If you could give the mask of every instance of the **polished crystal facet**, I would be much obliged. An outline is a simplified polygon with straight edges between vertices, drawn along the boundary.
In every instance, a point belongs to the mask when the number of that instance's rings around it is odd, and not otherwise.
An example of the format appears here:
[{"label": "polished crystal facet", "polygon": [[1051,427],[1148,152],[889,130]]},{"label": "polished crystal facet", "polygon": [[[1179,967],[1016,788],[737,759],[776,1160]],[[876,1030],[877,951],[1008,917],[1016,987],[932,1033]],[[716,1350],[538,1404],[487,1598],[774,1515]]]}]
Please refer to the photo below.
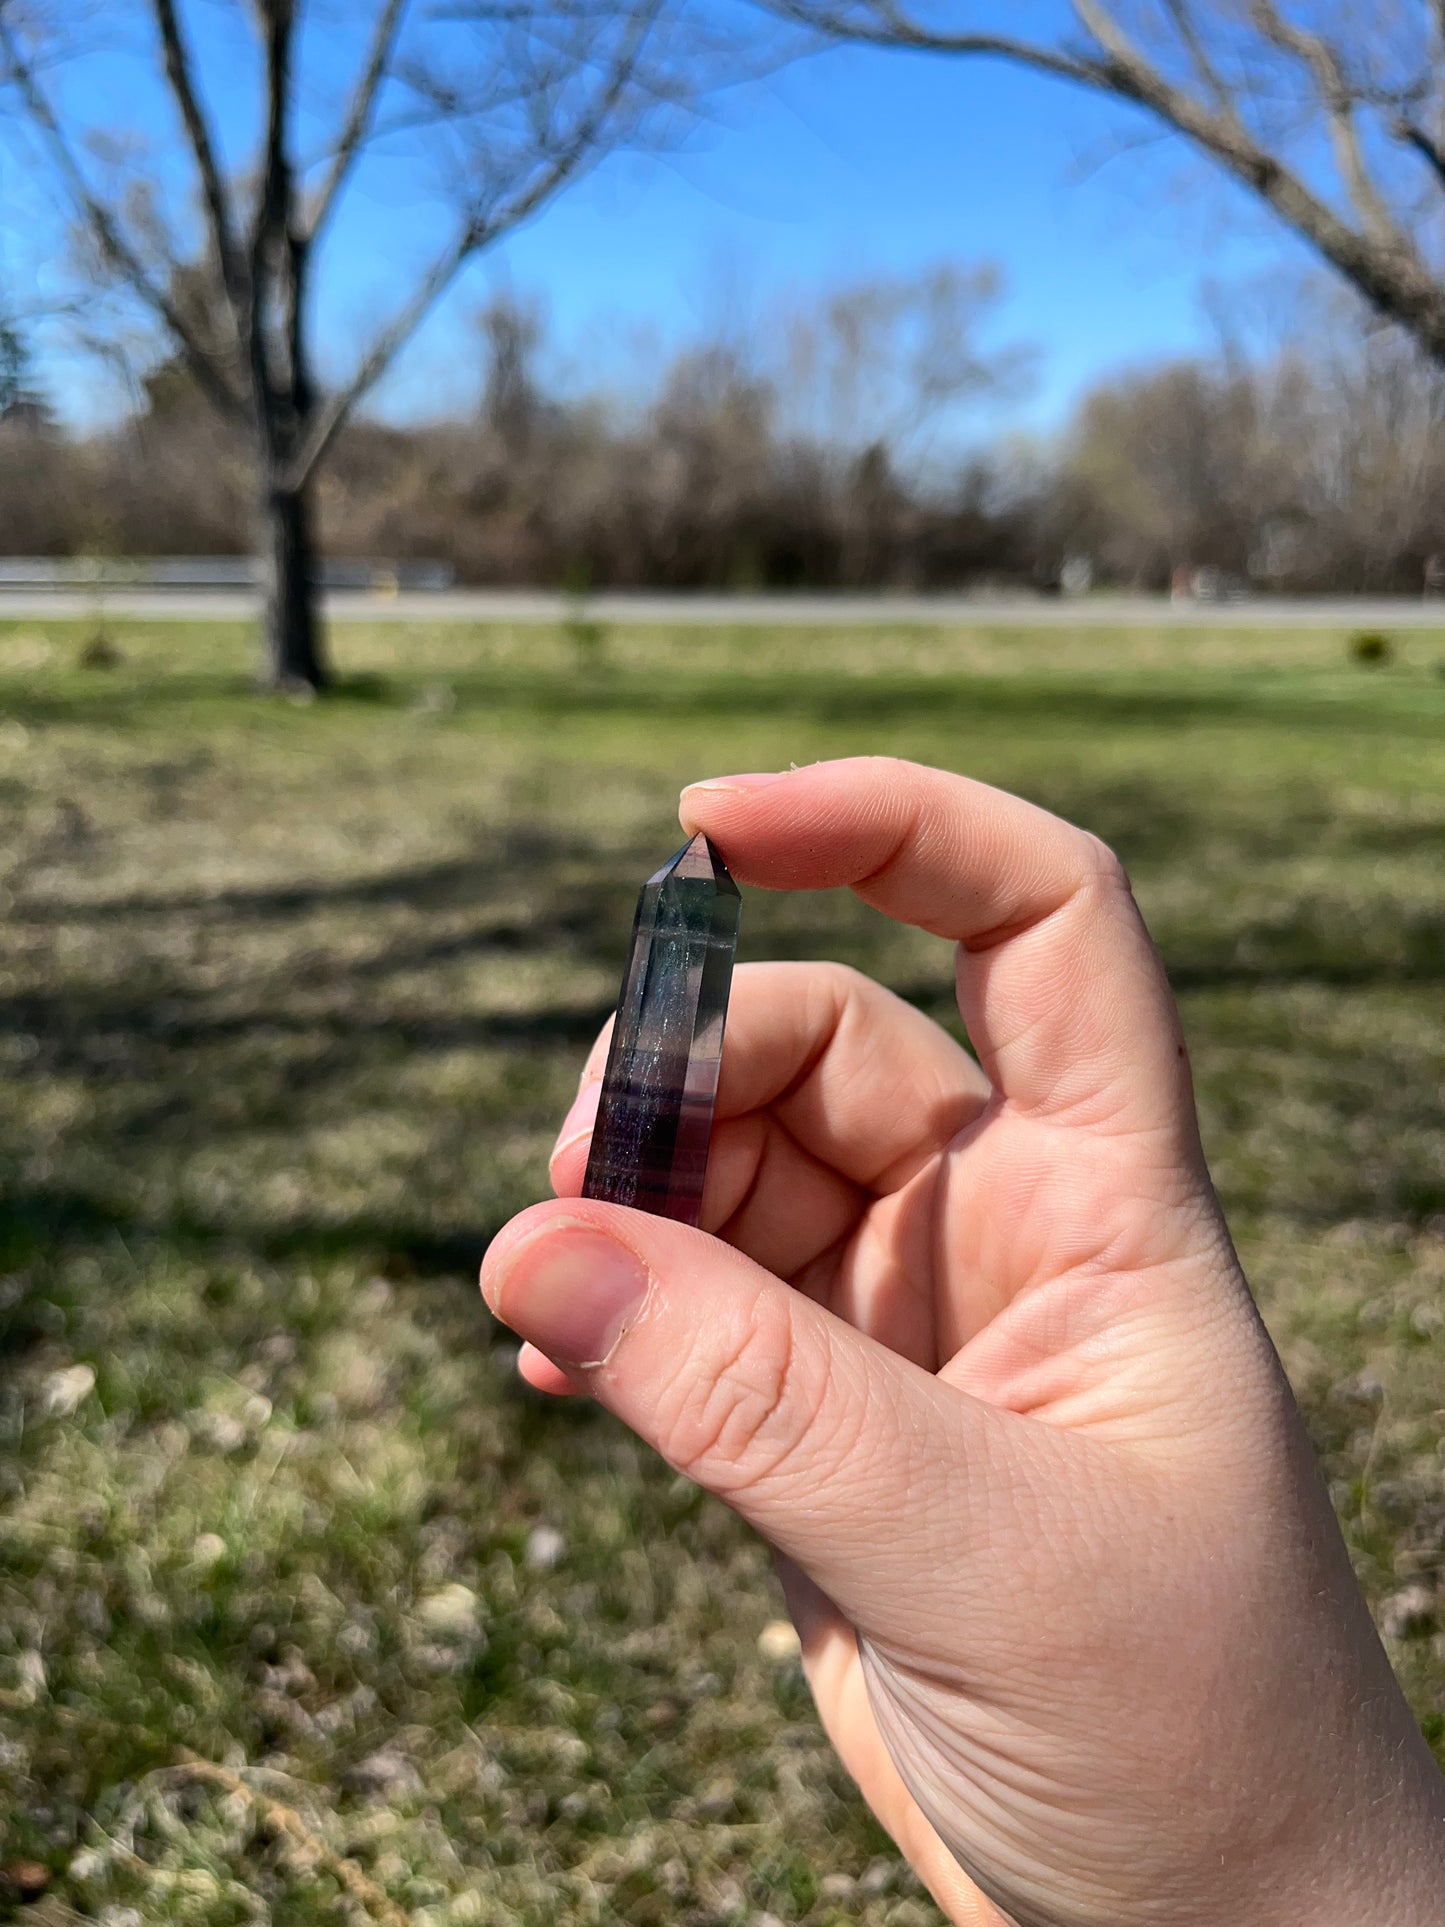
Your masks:
[{"label": "polished crystal facet", "polygon": [[699,833],[646,883],[641,892],[582,1194],[630,1206],[695,1225],[699,1219],[741,905],[737,887],[705,837]]}]

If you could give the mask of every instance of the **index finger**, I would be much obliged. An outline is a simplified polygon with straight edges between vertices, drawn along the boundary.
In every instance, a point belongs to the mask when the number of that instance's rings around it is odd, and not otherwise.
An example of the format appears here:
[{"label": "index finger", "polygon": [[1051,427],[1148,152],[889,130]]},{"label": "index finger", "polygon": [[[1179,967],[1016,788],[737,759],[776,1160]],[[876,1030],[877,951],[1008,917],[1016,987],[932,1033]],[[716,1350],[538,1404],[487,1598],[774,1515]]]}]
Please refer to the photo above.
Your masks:
[{"label": "index finger", "polygon": [[[850,1180],[876,1193],[890,1192],[906,1182],[920,1163],[977,1116],[989,1095],[987,1081],[963,1048],[931,1018],[855,970],[836,963],[760,962],[739,964],[733,976],[716,1109],[719,1124],[771,1109],[801,1147]],[[557,1154],[590,1134],[595,1112],[595,1089],[603,1078],[612,1031],[610,1019],[593,1045],[582,1073],[578,1098],[559,1134]]]},{"label": "index finger", "polygon": [[1015,1107],[1062,1121],[1120,1130],[1194,1129],[1188,1071],[1177,1013],[1160,963],[1118,860],[1095,837],[1016,797],[958,775],[889,758],[863,757],[823,763],[783,773],[715,778],[684,790],[680,812],[684,827],[709,835],[740,882],[782,889],[850,887],[865,901],[896,918],[957,942],[959,1009],[992,1085]]},{"label": "index finger", "polygon": [[[840,1263],[837,1255],[874,1202],[892,1199],[907,1218],[905,1198],[917,1174],[978,1119],[991,1095],[982,1071],[961,1045],[924,1014],[861,974],[837,964],[745,963],[734,974],[701,1223],[775,1274],[822,1299],[851,1322],[933,1368],[937,1353],[931,1304],[916,1292],[901,1292],[895,1267]],[[559,1197],[581,1195],[606,1054],[606,1032],[592,1056],[550,1162],[552,1183]],[[891,1205],[874,1224],[889,1220]]]}]

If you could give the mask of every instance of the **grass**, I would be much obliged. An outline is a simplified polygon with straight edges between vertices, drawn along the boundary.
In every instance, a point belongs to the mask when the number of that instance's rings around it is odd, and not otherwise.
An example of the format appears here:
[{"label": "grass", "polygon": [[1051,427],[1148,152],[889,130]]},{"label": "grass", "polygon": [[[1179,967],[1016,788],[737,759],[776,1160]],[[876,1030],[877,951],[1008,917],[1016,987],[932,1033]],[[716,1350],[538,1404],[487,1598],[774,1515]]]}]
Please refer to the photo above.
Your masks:
[{"label": "grass", "polygon": [[[564,630],[346,628],[338,639],[350,680],[335,701],[304,708],[251,699],[241,631],[118,624],[119,665],[82,669],[79,628],[0,627],[0,1081],[0,1807],[0,1901],[55,1920],[390,1923],[923,1925],[937,1918],[832,1761],[794,1663],[758,1635],[781,1609],[764,1553],[738,1525],[590,1409],[547,1405],[523,1391],[474,1291],[475,1264],[491,1230],[542,1189],[546,1152],[587,1042],[613,1000],[637,881],[673,846],[678,785],[706,773],[884,748],[1011,785],[1099,830],[1125,857],[1182,999],[1212,1161],[1250,1273],[1304,1404],[1358,1568],[1418,1715],[1445,1752],[1445,1136],[1445,916],[1439,883],[1445,777],[1445,636],[1411,634],[1388,665],[1358,665],[1338,638],[1301,634],[612,631],[585,662]],[[749,899],[744,954],[848,958],[952,1021],[946,953],[841,897]]]}]

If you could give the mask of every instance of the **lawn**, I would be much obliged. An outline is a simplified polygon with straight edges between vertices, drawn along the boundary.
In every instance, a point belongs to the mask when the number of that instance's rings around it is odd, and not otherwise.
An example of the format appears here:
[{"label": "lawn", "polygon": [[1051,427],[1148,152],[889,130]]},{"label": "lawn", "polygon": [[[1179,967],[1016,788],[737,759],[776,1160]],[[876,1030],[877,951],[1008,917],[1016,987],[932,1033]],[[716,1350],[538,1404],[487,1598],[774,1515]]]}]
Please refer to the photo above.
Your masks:
[{"label": "lawn", "polygon": [[[344,628],[342,693],[307,708],[252,697],[241,630],[117,624],[118,664],[80,667],[80,626],[0,626],[0,1345],[0,1903],[46,1921],[355,1922],[922,1927],[938,1918],[830,1758],[786,1643],[768,1557],[745,1530],[584,1405],[553,1407],[517,1386],[511,1344],[479,1305],[475,1264],[492,1229],[543,1189],[546,1153],[591,1035],[613,1002],[637,884],[676,844],[675,791],[691,777],[887,749],[1012,786],[1098,830],[1124,855],[1182,1001],[1213,1166],[1250,1275],[1305,1407],[1359,1571],[1420,1719],[1445,1753],[1445,904],[1445,635],[1412,634],[1389,663],[1356,664],[1337,636],[1280,633],[622,630],[597,639],[529,628]],[[741,954],[851,960],[953,1023],[946,949],[841,898],[749,896]]]}]

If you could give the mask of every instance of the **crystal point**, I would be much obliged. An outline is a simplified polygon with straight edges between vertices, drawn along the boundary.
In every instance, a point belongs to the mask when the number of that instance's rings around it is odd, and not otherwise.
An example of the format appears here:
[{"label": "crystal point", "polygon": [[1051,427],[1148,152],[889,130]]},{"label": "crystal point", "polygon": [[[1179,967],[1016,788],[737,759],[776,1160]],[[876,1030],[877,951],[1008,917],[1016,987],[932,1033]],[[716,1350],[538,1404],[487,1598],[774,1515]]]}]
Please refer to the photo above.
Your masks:
[{"label": "crystal point", "polygon": [[698,834],[646,882],[640,895],[582,1195],[631,1206],[694,1225],[699,1219],[741,904],[737,886],[704,835]]}]

